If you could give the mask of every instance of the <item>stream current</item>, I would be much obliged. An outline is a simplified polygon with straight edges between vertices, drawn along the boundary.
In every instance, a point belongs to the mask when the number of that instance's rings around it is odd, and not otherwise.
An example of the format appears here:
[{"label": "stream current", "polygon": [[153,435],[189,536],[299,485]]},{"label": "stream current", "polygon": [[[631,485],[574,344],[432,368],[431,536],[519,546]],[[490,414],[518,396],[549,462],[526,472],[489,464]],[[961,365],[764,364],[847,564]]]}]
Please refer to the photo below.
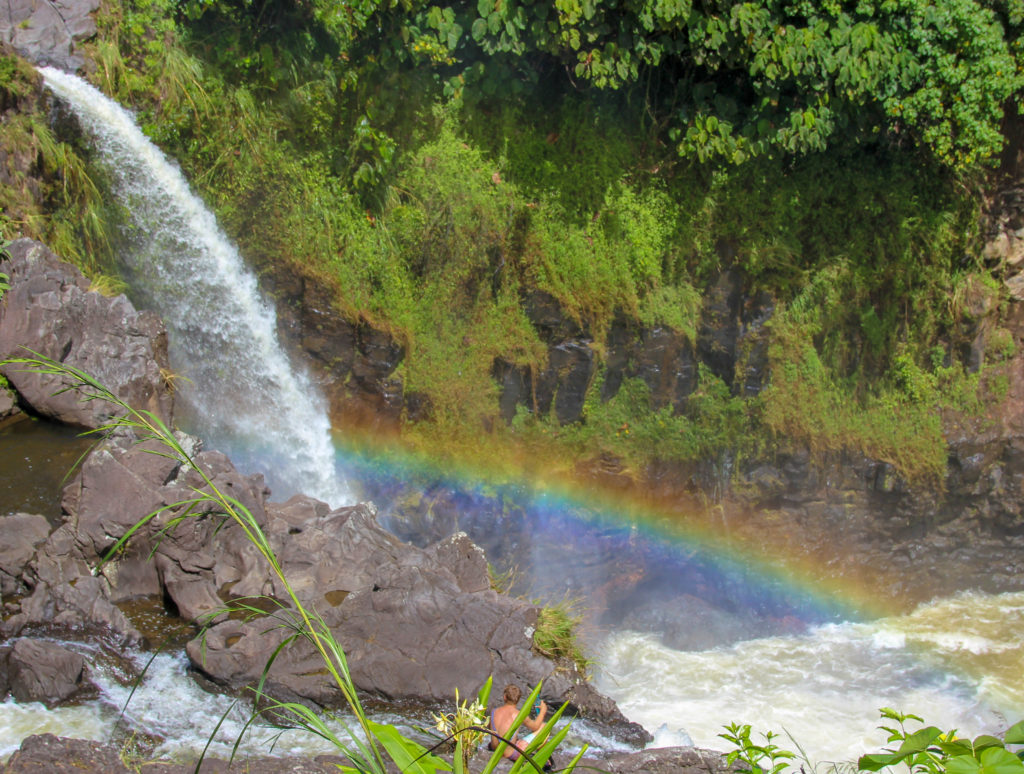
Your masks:
[{"label": "stream current", "polygon": [[[596,638],[596,686],[616,700],[626,715],[655,734],[655,745],[692,743],[721,750],[725,745],[717,736],[728,722],[750,723],[756,731],[786,732],[812,761],[849,761],[884,744],[877,710],[886,706],[923,715],[929,723],[971,734],[1001,731],[1024,715],[1024,691],[1020,687],[1024,593],[993,595],[969,592],[932,602],[904,615],[865,622],[831,621],[786,634],[751,627],[745,635],[692,650],[669,648],[660,632],[613,627]],[[351,489],[337,470],[322,399],[306,377],[279,351],[273,331],[273,307],[259,296],[254,278],[175,168],[142,135],[129,114],[78,78],[44,67],[45,83],[77,116],[136,221],[127,238],[134,245],[131,294],[138,305],[155,309],[168,323],[173,368],[190,377],[181,387],[189,429],[228,453],[244,471],[268,474],[277,500],[301,490],[338,505],[351,499]],[[156,740],[158,754],[195,754],[232,700],[205,692],[191,677],[181,652],[157,655],[121,717],[130,689],[116,660],[104,658],[89,644],[71,643],[89,656],[99,696],[85,704],[53,709],[8,701],[0,705],[0,756],[7,756],[28,734],[46,732],[99,740],[124,738],[125,730]],[[321,752],[310,740],[291,732],[276,741],[275,754]],[[211,751],[225,755],[242,725],[241,714],[228,716]],[[266,753],[277,732],[255,730],[245,747],[256,754]],[[46,463],[9,449],[11,479],[27,477],[15,469],[23,457],[28,472]],[[286,415],[273,423],[246,408],[269,405]],[[617,746],[581,723],[580,734],[602,748]],[[0,514],[31,508],[22,493],[18,502],[0,500]],[[249,351],[258,356],[236,368],[234,359]],[[0,448],[23,440],[0,432]],[[143,665],[150,654],[136,653],[125,656]]]}]

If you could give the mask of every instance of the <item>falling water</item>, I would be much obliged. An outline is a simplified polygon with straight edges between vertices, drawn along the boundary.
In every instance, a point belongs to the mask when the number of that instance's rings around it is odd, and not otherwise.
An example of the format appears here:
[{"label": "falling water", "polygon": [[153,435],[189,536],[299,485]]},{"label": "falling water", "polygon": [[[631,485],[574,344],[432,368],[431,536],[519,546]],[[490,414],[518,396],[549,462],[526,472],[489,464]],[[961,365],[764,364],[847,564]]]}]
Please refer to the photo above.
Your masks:
[{"label": "falling water", "polygon": [[166,323],[169,334],[171,363],[177,375],[179,421],[211,446],[228,454],[243,471],[264,473],[278,500],[300,490],[337,506],[353,499],[337,475],[325,403],[305,374],[298,371],[282,351],[277,340],[274,308],[260,295],[255,278],[200,199],[192,193],[182,174],[143,134],[127,111],[78,77],[49,67],[39,68],[46,85],[69,106],[91,139],[129,221],[122,256],[133,292],[140,304],[157,312]]}]

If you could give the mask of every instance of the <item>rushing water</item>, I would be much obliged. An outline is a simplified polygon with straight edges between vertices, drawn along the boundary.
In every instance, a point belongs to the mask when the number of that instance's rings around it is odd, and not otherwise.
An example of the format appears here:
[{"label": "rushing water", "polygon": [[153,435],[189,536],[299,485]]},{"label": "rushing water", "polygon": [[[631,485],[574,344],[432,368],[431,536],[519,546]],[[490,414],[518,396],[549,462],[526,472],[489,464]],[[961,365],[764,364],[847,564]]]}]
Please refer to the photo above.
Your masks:
[{"label": "rushing water", "polygon": [[[779,743],[794,749],[798,743],[813,762],[846,762],[884,746],[878,711],[883,706],[923,715],[928,723],[970,735],[1001,731],[1024,715],[1024,689],[1018,688],[1022,649],[1019,633],[1024,625],[1024,593],[996,595],[967,594],[925,605],[907,615],[866,623],[825,624],[802,635],[762,638],[700,652],[675,651],[660,645],[654,635],[623,631],[610,634],[601,653],[597,687],[615,698],[626,715],[655,733],[655,745],[690,744],[722,750],[726,744],[716,736],[727,722],[751,723],[757,733],[770,730],[784,734]],[[210,753],[225,757],[244,726],[244,711],[228,697],[208,694],[190,679],[183,654],[157,654],[134,693],[123,673],[80,643],[70,644],[90,659],[91,677],[101,692],[99,699],[86,705],[49,710],[39,704],[0,703],[0,758],[7,756],[29,734],[46,732],[98,740],[123,739],[135,732],[157,738],[154,754],[188,759],[203,749],[211,732],[225,716]],[[241,747],[245,754],[318,754],[331,751],[322,741],[293,730],[279,738],[275,729],[254,727]],[[583,723],[576,739],[607,750],[620,747]],[[135,668],[142,669],[149,657],[134,653]]]},{"label": "rushing water", "polygon": [[[1000,731],[1024,715],[1024,690],[1017,688],[1021,672],[1024,594],[968,594],[927,604],[906,615],[869,622],[818,622],[808,630],[783,635],[757,630],[688,652],[668,647],[661,631],[629,631],[624,616],[599,642],[597,686],[617,700],[626,715],[656,734],[656,744],[693,743],[721,749],[721,726],[732,721],[752,724],[756,731],[788,731],[813,761],[848,761],[885,743],[878,726],[878,709],[887,706],[924,715],[929,722],[969,734]],[[193,431],[249,469],[266,473],[278,497],[299,489],[337,504],[350,498],[346,486],[338,484],[325,409],[306,378],[294,369],[276,345],[273,308],[260,299],[253,277],[179,173],[139,131],[128,113],[77,78],[44,67],[46,84],[69,104],[96,145],[133,224],[128,259],[134,294],[165,317],[171,336],[173,366],[185,377],[178,400]],[[183,655],[157,655],[123,717],[129,731],[160,738],[158,754],[195,754],[232,701],[205,693],[189,676]],[[12,751],[28,733],[47,731],[93,739],[118,739],[118,717],[130,691],[120,672],[90,657],[100,698],[83,706],[47,710],[40,705],[0,704],[0,756]],[[555,531],[536,566],[582,573],[587,561],[566,561],[566,540]],[[747,600],[737,597],[738,582],[718,589],[751,614],[734,610],[736,621],[756,620],[770,606],[755,587]],[[243,725],[241,715],[229,712],[212,752],[224,755]],[[324,751],[323,747],[291,731],[276,743],[275,753]],[[256,730],[245,749],[265,753],[276,732]],[[608,535],[594,532],[594,543],[605,546]],[[563,578],[585,587],[593,579]],[[590,738],[601,746],[615,746],[608,740]],[[703,591],[687,588],[679,590],[699,596]]]},{"label": "rushing water", "polygon": [[[623,631],[610,635],[604,645],[598,686],[617,701],[625,714],[654,732],[666,744],[692,739],[699,746],[721,749],[725,743],[717,737],[726,722],[750,723],[756,731],[788,732],[813,761],[850,761],[883,745],[886,735],[878,729],[880,708],[889,707],[923,716],[928,723],[973,736],[983,732],[998,732],[1024,717],[1024,688],[1019,684],[1024,655],[1020,634],[1024,627],[1024,593],[994,595],[969,593],[927,604],[908,614],[865,623],[829,624],[813,628],[805,634],[754,639],[700,652],[675,651],[660,644],[654,635]],[[796,749],[784,735],[779,744]]]},{"label": "rushing water", "polygon": [[260,295],[255,278],[200,199],[193,194],[179,170],[148,140],[125,109],[79,78],[47,66],[39,69],[47,86],[68,105],[88,135],[130,222],[121,256],[129,276],[132,295],[145,307],[157,311],[168,327],[171,364],[177,376],[179,423],[228,455],[243,471],[264,473],[278,500],[300,491],[323,499],[336,506],[353,500],[337,473],[325,403],[304,373],[288,361],[277,340],[274,307]]}]

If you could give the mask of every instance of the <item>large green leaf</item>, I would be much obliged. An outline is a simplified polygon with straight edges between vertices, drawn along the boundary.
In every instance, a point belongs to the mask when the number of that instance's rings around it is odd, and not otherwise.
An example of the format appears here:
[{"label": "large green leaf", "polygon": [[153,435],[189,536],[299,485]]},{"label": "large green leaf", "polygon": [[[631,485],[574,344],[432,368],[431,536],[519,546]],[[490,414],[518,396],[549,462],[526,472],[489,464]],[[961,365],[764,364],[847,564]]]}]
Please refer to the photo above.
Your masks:
[{"label": "large green leaf", "polygon": [[980,760],[970,756],[959,756],[949,759],[946,766],[947,774],[1021,774],[1024,770],[1024,763],[1018,757],[1001,747],[993,747],[983,750],[980,756]]},{"label": "large green leaf", "polygon": [[1010,744],[1024,744],[1024,720],[1022,720],[1010,727],[1007,731],[1004,737],[1005,743]]},{"label": "large green leaf", "polygon": [[394,726],[376,723],[368,720],[367,724],[370,730],[385,749],[400,771],[406,774],[434,774],[439,771],[451,771],[451,765],[434,755],[427,753],[423,746],[403,736]]}]

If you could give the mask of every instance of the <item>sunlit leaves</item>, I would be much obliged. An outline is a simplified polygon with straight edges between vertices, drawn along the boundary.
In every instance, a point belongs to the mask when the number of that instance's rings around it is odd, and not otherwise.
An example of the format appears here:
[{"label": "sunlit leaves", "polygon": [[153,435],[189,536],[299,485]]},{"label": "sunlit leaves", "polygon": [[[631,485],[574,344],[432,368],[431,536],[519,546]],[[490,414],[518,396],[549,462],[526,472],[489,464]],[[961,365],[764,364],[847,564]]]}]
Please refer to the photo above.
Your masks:
[{"label": "sunlit leaves", "polygon": [[805,153],[824,149],[837,142],[887,142],[924,149],[946,165],[961,170],[998,153],[1003,103],[1022,86],[1014,41],[983,0],[891,0],[844,5],[837,2],[747,2],[695,5],[689,0],[475,0],[449,5],[372,3],[380,0],[364,0],[360,8],[398,17],[417,61],[461,70],[466,88],[492,96],[536,80],[541,54],[571,76],[567,88],[634,89],[662,71],[658,91],[644,90],[650,111],[664,110],[666,132],[684,157],[740,162],[757,155]]}]

